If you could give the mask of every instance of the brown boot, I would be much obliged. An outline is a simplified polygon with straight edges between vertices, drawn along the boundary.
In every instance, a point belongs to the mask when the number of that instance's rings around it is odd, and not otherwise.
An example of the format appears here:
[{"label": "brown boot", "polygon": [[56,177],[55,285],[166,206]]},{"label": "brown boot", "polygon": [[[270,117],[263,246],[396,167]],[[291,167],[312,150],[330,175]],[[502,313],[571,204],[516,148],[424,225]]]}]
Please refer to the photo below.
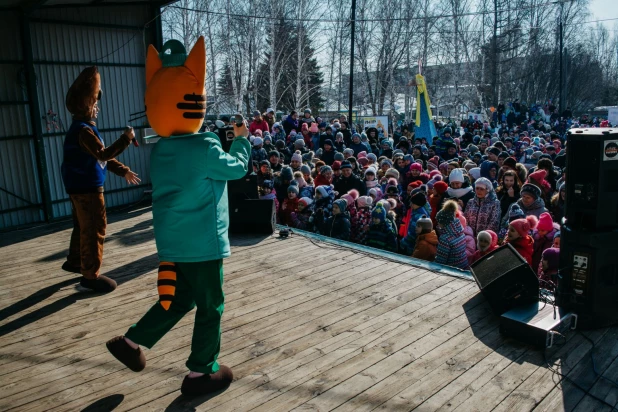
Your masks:
[{"label": "brown boot", "polygon": [[65,261],[63,265],[62,264],[62,269],[68,272],[73,273],[81,274],[81,270],[80,267],[76,267],[71,265],[69,262],[70,261]]},{"label": "brown boot", "polygon": [[130,369],[135,372],[140,372],[146,367],[146,360],[144,355],[140,348],[134,349],[125,341],[124,336],[118,336],[108,341],[106,344],[108,350],[113,356]]},{"label": "brown boot", "polygon": [[111,292],[117,288],[117,284],[114,280],[100,274],[96,279],[88,279],[84,277],[81,278],[80,283],[81,286],[98,292],[107,293]]},{"label": "brown boot", "polygon": [[230,385],[233,379],[233,375],[232,371],[228,366],[220,365],[220,370],[213,374],[206,374],[197,378],[190,378],[186,376],[183,381],[181,388],[181,394],[189,396],[194,396],[205,395],[225,389]]}]

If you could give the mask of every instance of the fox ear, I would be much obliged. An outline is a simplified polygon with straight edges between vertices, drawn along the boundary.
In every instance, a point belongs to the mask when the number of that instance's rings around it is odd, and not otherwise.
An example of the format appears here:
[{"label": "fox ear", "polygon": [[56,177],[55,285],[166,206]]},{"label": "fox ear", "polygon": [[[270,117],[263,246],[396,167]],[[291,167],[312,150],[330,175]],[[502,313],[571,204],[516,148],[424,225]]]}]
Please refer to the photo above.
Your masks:
[{"label": "fox ear", "polygon": [[184,65],[194,74],[200,84],[204,85],[205,81],[206,71],[206,55],[204,37],[200,36],[188,56],[186,60]]},{"label": "fox ear", "polygon": [[162,62],[159,56],[159,53],[153,45],[150,45],[148,49],[146,63],[146,85],[148,85],[152,79],[156,72],[162,68]]}]

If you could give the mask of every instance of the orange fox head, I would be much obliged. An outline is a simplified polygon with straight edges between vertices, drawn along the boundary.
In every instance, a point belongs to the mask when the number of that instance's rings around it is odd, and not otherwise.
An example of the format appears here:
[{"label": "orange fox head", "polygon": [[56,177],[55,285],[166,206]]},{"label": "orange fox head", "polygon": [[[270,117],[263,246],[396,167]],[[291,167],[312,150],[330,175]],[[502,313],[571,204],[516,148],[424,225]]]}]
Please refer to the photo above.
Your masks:
[{"label": "orange fox head", "polygon": [[206,71],[206,60],[204,38],[200,37],[188,56],[183,45],[178,40],[170,40],[165,43],[161,54],[150,44],[148,51],[146,65],[146,82],[147,86],[145,95],[146,115],[151,126],[159,136],[164,137],[196,133],[200,128],[203,122],[206,109],[205,79]]}]

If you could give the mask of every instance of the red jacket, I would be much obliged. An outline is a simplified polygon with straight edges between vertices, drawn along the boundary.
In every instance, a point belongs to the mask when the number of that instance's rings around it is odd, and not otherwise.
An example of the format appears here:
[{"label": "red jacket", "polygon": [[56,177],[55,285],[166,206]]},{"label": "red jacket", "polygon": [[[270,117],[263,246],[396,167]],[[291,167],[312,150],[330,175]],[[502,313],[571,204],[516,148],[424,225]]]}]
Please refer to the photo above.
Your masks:
[{"label": "red jacket", "polygon": [[532,263],[532,258],[534,250],[533,246],[534,242],[533,238],[529,235],[525,237],[521,237],[512,242],[509,242],[517,251],[528,263],[530,266]]},{"label": "red jacket", "polygon": [[253,135],[257,129],[261,130],[262,132],[266,132],[266,131],[270,132],[268,122],[262,119],[262,121],[258,122],[257,123],[254,119],[251,123],[249,127],[249,132]]},{"label": "red jacket", "polygon": [[327,186],[331,184],[323,175],[319,174],[315,177],[314,184],[316,188],[319,186],[325,185]]}]

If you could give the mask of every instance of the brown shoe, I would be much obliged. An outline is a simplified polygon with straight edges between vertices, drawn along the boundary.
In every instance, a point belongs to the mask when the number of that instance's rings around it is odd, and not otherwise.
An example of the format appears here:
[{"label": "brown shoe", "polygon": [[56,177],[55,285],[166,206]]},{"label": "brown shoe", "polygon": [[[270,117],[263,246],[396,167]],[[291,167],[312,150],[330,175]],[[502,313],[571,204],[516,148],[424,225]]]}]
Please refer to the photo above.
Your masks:
[{"label": "brown shoe", "polygon": [[107,277],[103,275],[99,275],[96,279],[88,279],[84,277],[81,278],[80,283],[81,286],[98,292],[107,293],[111,292],[117,288],[117,284],[114,280]]},{"label": "brown shoe", "polygon": [[190,378],[186,376],[183,381],[181,388],[181,394],[188,396],[194,396],[205,395],[222,390],[228,387],[233,380],[233,375],[232,371],[228,366],[220,365],[220,370],[213,374],[206,374],[197,378]]},{"label": "brown shoe", "polygon": [[65,261],[63,265],[62,264],[62,269],[68,272],[73,273],[81,274],[81,270],[80,267],[76,267],[71,265],[68,261]]},{"label": "brown shoe", "polygon": [[108,350],[113,356],[130,369],[135,372],[140,372],[146,367],[146,360],[144,355],[140,348],[134,349],[125,341],[124,336],[118,336],[108,341],[106,344]]}]

